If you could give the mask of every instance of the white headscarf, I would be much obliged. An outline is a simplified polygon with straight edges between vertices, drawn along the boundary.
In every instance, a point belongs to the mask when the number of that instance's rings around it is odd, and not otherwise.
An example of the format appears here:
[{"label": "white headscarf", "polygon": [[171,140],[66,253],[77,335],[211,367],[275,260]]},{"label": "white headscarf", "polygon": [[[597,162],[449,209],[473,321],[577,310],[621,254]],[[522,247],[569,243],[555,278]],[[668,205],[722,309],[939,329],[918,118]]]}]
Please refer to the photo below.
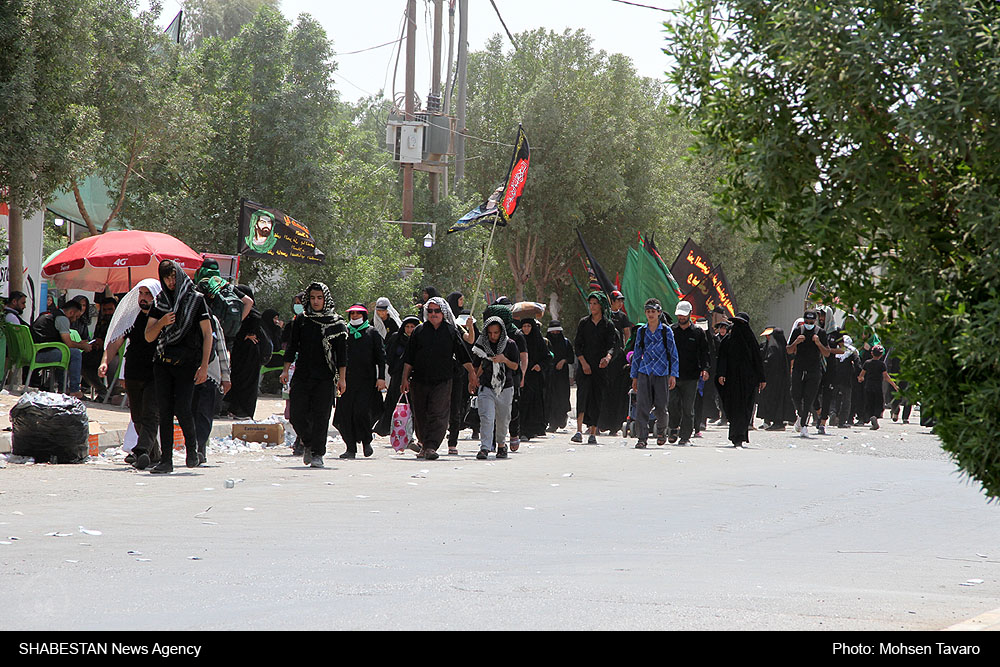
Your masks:
[{"label": "white headscarf", "polygon": [[106,337],[106,344],[114,341],[127,335],[133,327],[138,316],[142,311],[139,305],[139,289],[145,287],[151,292],[153,299],[153,305],[162,288],[160,281],[151,277],[141,281],[128,292],[120,301],[111,320]]},{"label": "white headscarf", "polygon": [[[387,297],[379,297],[376,302],[376,310],[384,308],[388,311],[389,316],[396,324],[398,328],[401,328],[401,319],[398,313]],[[387,330],[385,324],[377,312],[372,319],[372,323],[375,329],[384,340],[387,336]]]},{"label": "white headscarf", "polygon": [[853,345],[853,341],[851,337],[845,335],[843,339],[843,346],[845,351],[842,353],[837,355],[838,360],[842,362],[846,360],[852,356],[857,354],[857,350]]}]

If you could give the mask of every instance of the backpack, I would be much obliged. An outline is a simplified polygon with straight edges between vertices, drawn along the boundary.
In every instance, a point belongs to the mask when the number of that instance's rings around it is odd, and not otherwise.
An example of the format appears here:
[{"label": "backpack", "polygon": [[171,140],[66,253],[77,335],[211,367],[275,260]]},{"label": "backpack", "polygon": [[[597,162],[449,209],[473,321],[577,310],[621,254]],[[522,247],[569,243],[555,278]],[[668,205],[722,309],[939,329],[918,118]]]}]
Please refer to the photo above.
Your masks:
[{"label": "backpack", "polygon": [[227,283],[214,298],[206,298],[209,308],[219,321],[225,338],[230,339],[234,338],[239,331],[242,325],[243,302],[231,285]]}]

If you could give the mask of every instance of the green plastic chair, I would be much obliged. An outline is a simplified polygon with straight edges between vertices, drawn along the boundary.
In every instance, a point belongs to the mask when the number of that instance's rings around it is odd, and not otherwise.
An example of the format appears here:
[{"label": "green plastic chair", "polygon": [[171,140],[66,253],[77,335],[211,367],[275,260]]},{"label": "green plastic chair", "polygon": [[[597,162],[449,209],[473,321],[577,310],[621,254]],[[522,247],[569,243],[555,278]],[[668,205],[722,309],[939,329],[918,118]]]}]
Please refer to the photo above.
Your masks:
[{"label": "green plastic chair", "polygon": [[2,328],[6,345],[6,356],[5,360],[3,381],[0,385],[0,388],[7,386],[9,378],[10,389],[15,386],[15,371],[20,368],[19,361],[22,357],[17,344],[17,339],[10,330],[13,325],[3,321]]},{"label": "green plastic chair", "polygon": [[[61,342],[34,343],[29,327],[24,325],[15,325],[7,323],[7,339],[16,341],[15,346],[17,350],[18,357],[14,364],[14,368],[18,369],[27,366],[29,370],[27,382],[30,384],[34,371],[49,368],[63,368],[63,392],[67,390],[69,381],[68,370],[70,355],[69,347]],[[53,348],[59,350],[61,354],[61,360],[52,362],[37,362],[36,358],[39,351]]]},{"label": "green plastic chair", "polygon": [[[262,365],[260,372],[260,376],[263,376],[267,372],[275,371],[279,371],[283,370],[283,364],[269,367]],[[272,352],[272,356],[277,356],[283,358],[284,350],[278,350]]]}]

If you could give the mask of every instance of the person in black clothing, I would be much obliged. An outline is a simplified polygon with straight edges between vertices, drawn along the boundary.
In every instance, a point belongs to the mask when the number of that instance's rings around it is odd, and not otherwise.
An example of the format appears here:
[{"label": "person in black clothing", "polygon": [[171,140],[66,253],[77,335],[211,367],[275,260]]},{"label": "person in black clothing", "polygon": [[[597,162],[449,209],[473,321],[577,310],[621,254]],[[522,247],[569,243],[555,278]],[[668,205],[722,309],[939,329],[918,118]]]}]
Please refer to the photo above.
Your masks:
[{"label": "person in black clothing", "polygon": [[670,391],[669,402],[669,430],[668,441],[672,444],[680,440],[679,445],[690,445],[690,439],[695,429],[695,402],[699,380],[707,381],[709,377],[709,347],[706,334],[691,321],[692,305],[686,301],[680,301],[674,310],[677,321],[672,327],[679,363],[679,372],[674,390]]},{"label": "person in black clothing", "polygon": [[160,281],[153,279],[144,279],[124,296],[108,327],[107,346],[97,371],[100,378],[106,377],[109,367],[109,361],[116,357],[121,346],[126,342],[124,378],[131,419],[137,434],[137,443],[126,461],[140,471],[160,461],[160,448],[158,437],[159,410],[155,387],[153,363],[157,344],[146,340],[145,332],[150,311],[161,288]]},{"label": "person in black clothing", "polygon": [[[628,414],[629,400],[629,391],[631,387],[630,366],[625,359],[625,351],[619,348],[609,364],[607,371],[607,390],[605,406],[603,407],[598,431],[607,431],[613,436],[621,429]],[[634,326],[624,309],[625,299],[620,291],[615,290],[611,293],[609,319],[615,326],[621,341],[629,341]]]},{"label": "person in black clothing", "polygon": [[596,434],[604,406],[607,383],[607,368],[622,345],[618,331],[610,320],[610,305],[604,291],[593,291],[588,296],[590,315],[581,319],[578,325],[574,346],[579,364],[576,375],[577,389],[577,430],[571,440],[578,443],[582,441],[582,429],[585,424],[589,429],[588,444],[597,444]]},{"label": "person in black clothing", "polygon": [[434,460],[439,457],[437,450],[444,438],[449,422],[454,359],[458,361],[467,371],[469,392],[473,394],[478,386],[478,380],[466,347],[453,323],[444,318],[451,311],[445,300],[439,297],[432,297],[425,305],[424,322],[415,329],[408,342],[402,376],[401,391],[409,394],[413,413],[414,429],[422,448],[417,457]]},{"label": "person in black clothing", "polygon": [[551,357],[545,340],[541,333],[539,322],[531,317],[520,321],[521,330],[525,337],[528,349],[528,367],[521,396],[521,439],[528,439],[544,435],[546,431],[545,394],[546,375],[549,370]]},{"label": "person in black clothing", "polygon": [[384,407],[382,415],[374,430],[379,435],[384,437],[389,435],[391,431],[394,411],[401,395],[400,391],[405,352],[410,336],[420,321],[416,316],[407,316],[401,320],[401,329],[388,337],[385,347],[386,362],[390,379],[384,403]]},{"label": "person in black clothing", "polygon": [[783,329],[779,327],[768,327],[762,334],[765,338],[765,345],[762,354],[762,359],[766,388],[761,391],[758,406],[758,416],[763,419],[766,430],[773,431],[785,431],[785,424],[793,422],[795,418],[795,411],[791,401],[790,390],[790,362],[787,352],[787,342]]},{"label": "person in black clothing", "polygon": [[753,416],[755,399],[758,392],[766,389],[764,370],[759,345],[749,325],[749,319],[745,313],[739,313],[731,320],[732,328],[728,336],[723,339],[719,347],[716,383],[729,419],[729,430],[728,437],[735,447],[742,447],[749,442],[748,432]]},{"label": "person in black clothing", "polygon": [[[898,382],[899,390],[899,394],[892,397],[890,404],[890,413],[892,421],[896,422],[900,415],[900,408],[902,408],[902,424],[908,424],[912,406],[907,394],[909,383],[905,381]],[[886,360],[887,369],[890,375],[895,375],[899,373],[900,369],[900,360],[897,354],[891,354]]]},{"label": "person in black clothing", "polygon": [[184,435],[187,467],[192,468],[200,464],[192,405],[195,384],[205,383],[208,376],[208,367],[213,344],[212,332],[207,305],[179,264],[171,260],[163,260],[158,269],[162,289],[150,311],[145,330],[146,342],[156,341],[157,347],[153,367],[159,413],[161,460],[150,472],[157,474],[169,474],[172,470],[173,419],[175,415]]},{"label": "person in black clothing", "polygon": [[876,430],[880,427],[878,421],[884,409],[884,397],[882,387],[883,379],[899,392],[899,388],[888,372],[886,365],[882,359],[884,351],[881,345],[877,345],[872,348],[872,358],[866,361],[858,378],[858,382],[863,384],[865,392],[865,401],[866,413],[869,417],[871,423],[870,430]]},{"label": "person in black clothing", "polygon": [[561,322],[553,319],[548,325],[546,338],[549,342],[553,357],[553,366],[546,389],[546,413],[549,433],[566,427],[568,413],[571,409],[570,398],[570,380],[569,371],[575,357],[572,344],[564,334]]},{"label": "person in black clothing", "polygon": [[385,353],[382,338],[368,320],[368,312],[363,304],[354,304],[347,311],[348,317],[346,390],[337,402],[333,423],[346,443],[346,451],[340,455],[340,459],[355,459],[357,452],[357,444],[361,443],[365,457],[372,456],[372,428],[384,408],[381,391],[386,390],[385,375]]},{"label": "person in black clothing", "polygon": [[696,398],[695,410],[696,416],[695,434],[705,430],[710,419],[713,423],[722,421],[719,406],[719,399],[714,380],[718,349],[721,338],[718,334],[720,328],[719,322],[727,320],[725,308],[717,305],[709,315],[709,328],[706,332],[706,338],[709,349],[709,380],[704,382],[702,391]]},{"label": "person in black clothing", "polygon": [[305,291],[307,296],[304,312],[293,320],[285,353],[281,382],[288,383],[289,368],[294,361],[296,367],[289,390],[290,420],[297,436],[301,438],[304,464],[316,468],[324,467],[323,457],[326,452],[326,440],[334,398],[334,387],[342,394],[346,391],[347,342],[348,330],[343,318],[335,312],[335,303],[325,283],[313,282]]},{"label": "person in black clothing", "polygon": [[[460,431],[465,427],[465,417],[470,405],[470,396],[464,385],[465,369],[455,361],[454,368],[450,413],[447,441],[449,455],[458,455],[458,439]],[[454,321],[462,315],[468,315],[469,311],[464,308],[464,295],[459,292],[451,292],[446,299]],[[465,327],[459,326],[456,320],[456,328],[467,349],[471,353],[471,345],[475,342],[474,323]]]},{"label": "person in black clothing", "polygon": [[789,344],[786,349],[789,354],[795,355],[791,378],[791,395],[798,417],[795,426],[802,437],[808,437],[807,425],[811,409],[819,391],[823,373],[821,357],[828,357],[831,351],[828,345],[828,338],[826,332],[817,326],[817,313],[813,310],[804,312],[803,323],[792,331],[789,337]]},{"label": "person in black clothing", "polygon": [[[241,326],[234,339],[231,350],[231,379],[232,387],[223,399],[224,407],[237,419],[253,419],[257,404],[261,364],[271,358],[272,344],[262,327],[262,316],[254,305],[242,321]],[[254,294],[249,286],[239,285],[234,289],[239,297],[253,300]]]},{"label": "person in black clothing", "polygon": [[98,373],[107,341],[108,328],[117,306],[117,299],[111,296],[105,298],[101,303],[97,322],[93,336],[92,351],[82,354],[82,375],[89,385],[97,391],[99,401],[108,389]]},{"label": "person in black clothing", "polygon": [[283,326],[280,320],[278,311],[270,307],[262,313],[261,320],[261,328],[269,340],[271,347],[271,355],[262,365],[268,367],[280,366],[283,360],[280,354],[283,348]]},{"label": "person in black clothing", "polygon": [[833,367],[833,382],[834,386],[833,397],[830,408],[832,424],[839,428],[848,428],[851,424],[853,389],[857,384],[856,379],[859,372],[860,362],[858,352],[853,346],[853,341],[849,336],[841,335],[840,339],[832,341],[843,349],[842,353],[828,357],[828,364]]}]

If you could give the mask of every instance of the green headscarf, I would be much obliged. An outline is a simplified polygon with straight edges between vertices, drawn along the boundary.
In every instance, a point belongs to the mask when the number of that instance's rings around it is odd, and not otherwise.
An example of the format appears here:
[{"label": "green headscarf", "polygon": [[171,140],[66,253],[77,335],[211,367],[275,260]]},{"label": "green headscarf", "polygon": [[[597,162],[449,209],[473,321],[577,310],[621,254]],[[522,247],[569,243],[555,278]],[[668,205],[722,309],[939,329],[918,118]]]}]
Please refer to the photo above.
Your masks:
[{"label": "green headscarf", "polygon": [[508,336],[513,337],[518,330],[513,323],[512,307],[500,304],[494,304],[486,307],[484,311],[484,321],[492,317],[498,317],[503,322]]},{"label": "green headscarf", "polygon": [[591,298],[596,298],[600,303],[602,310],[602,315],[604,319],[610,319],[609,315],[611,308],[609,299],[606,293],[602,291],[593,291],[587,296],[588,305]]}]

